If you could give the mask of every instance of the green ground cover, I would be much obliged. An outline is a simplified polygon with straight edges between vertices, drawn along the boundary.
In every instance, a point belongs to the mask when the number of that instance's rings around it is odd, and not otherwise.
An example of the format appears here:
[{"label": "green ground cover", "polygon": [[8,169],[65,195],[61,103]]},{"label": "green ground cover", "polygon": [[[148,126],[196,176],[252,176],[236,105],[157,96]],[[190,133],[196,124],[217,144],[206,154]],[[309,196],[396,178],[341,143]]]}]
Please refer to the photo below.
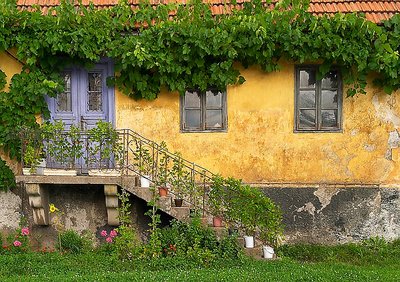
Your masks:
[{"label": "green ground cover", "polygon": [[[398,258],[390,255],[382,258],[379,250],[376,254],[376,258],[370,259],[366,256],[360,259],[359,255],[354,255],[355,263],[343,258],[350,254],[352,249],[343,247],[338,256],[331,255],[337,251],[337,247],[328,247],[304,246],[297,246],[284,249],[283,258],[273,261],[258,261],[247,259],[230,261],[226,260],[218,260],[209,266],[201,266],[185,259],[175,258],[160,258],[152,260],[130,260],[121,261],[117,257],[103,253],[93,252],[82,254],[38,253],[6,254],[0,255],[0,276],[3,281],[104,281],[113,279],[115,281],[400,281],[400,264]],[[311,254],[320,252],[324,251],[327,256],[316,256],[321,262],[309,262],[315,260]],[[300,250],[307,252],[307,258],[301,258],[296,252]]]}]

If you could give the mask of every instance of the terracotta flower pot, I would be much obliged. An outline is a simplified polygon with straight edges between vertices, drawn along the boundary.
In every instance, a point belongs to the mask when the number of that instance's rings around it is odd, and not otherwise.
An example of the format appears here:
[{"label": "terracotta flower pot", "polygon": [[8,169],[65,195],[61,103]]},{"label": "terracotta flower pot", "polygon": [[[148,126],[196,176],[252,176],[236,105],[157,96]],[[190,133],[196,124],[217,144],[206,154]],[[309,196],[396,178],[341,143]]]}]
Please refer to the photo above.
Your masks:
[{"label": "terracotta flower pot", "polygon": [[168,194],[168,188],[166,187],[158,187],[159,193],[159,194],[161,197],[169,195]]},{"label": "terracotta flower pot", "polygon": [[224,226],[222,224],[222,218],[218,217],[213,217],[213,226],[216,227],[220,227]]},{"label": "terracotta flower pot", "polygon": [[183,199],[178,199],[180,198],[176,199],[178,198],[174,199],[175,205],[175,207],[182,207],[183,201]]}]

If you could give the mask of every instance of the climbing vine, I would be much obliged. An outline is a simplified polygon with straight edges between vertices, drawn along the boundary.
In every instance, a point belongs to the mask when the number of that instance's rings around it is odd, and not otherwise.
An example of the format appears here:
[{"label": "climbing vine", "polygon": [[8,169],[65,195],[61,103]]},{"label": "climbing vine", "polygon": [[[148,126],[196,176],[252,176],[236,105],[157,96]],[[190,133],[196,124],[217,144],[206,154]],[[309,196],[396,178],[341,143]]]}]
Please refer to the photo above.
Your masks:
[{"label": "climbing vine", "polygon": [[[63,87],[58,73],[68,65],[77,64],[88,67],[103,57],[111,57],[115,64],[116,76],[108,79],[108,83],[117,87],[128,96],[138,99],[155,99],[162,88],[182,93],[188,88],[204,90],[209,87],[224,89],[228,85],[244,83],[237,62],[244,66],[258,65],[266,72],[279,70],[279,64],[283,59],[299,63],[321,63],[319,70],[320,77],[334,65],[341,69],[350,96],[365,92],[366,80],[368,73],[375,72],[375,81],[389,94],[400,88],[400,61],[399,57],[400,37],[400,16],[395,16],[380,25],[367,21],[362,15],[352,14],[316,17],[306,12],[308,6],[306,1],[282,1],[272,9],[258,0],[245,4],[243,10],[232,10],[229,4],[225,7],[229,14],[213,16],[209,6],[198,0],[189,5],[170,4],[153,6],[147,1],[143,1],[138,9],[132,9],[126,0],[122,0],[112,8],[99,10],[92,6],[76,6],[69,0],[63,0],[61,5],[44,14],[40,11],[20,11],[16,9],[15,0],[8,0],[0,8],[0,51],[8,51],[24,64],[22,71],[12,77],[9,89],[0,91],[0,142],[4,149],[12,157],[19,157],[19,147],[17,130],[21,125],[36,126],[35,114],[48,114],[44,95],[55,96]],[[5,84],[4,73],[1,71],[0,80],[3,89]]]}]

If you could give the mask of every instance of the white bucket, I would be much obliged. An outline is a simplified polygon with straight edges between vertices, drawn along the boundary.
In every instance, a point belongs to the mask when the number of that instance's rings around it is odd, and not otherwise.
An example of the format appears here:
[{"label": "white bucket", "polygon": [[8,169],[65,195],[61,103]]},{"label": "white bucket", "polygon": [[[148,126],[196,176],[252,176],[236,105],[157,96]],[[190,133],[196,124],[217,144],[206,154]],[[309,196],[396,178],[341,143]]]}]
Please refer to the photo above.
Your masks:
[{"label": "white bucket", "polygon": [[274,249],[271,247],[267,246],[263,246],[263,252],[264,258],[268,259],[272,259],[274,255]]},{"label": "white bucket", "polygon": [[41,175],[45,174],[44,173],[44,168],[46,168],[46,159],[41,159],[38,165],[36,170],[36,174]]},{"label": "white bucket", "polygon": [[254,237],[252,236],[244,236],[245,244],[245,248],[254,248]]},{"label": "white bucket", "polygon": [[149,188],[150,186],[150,176],[144,175],[145,176],[141,176],[140,179],[140,183],[142,188]]}]

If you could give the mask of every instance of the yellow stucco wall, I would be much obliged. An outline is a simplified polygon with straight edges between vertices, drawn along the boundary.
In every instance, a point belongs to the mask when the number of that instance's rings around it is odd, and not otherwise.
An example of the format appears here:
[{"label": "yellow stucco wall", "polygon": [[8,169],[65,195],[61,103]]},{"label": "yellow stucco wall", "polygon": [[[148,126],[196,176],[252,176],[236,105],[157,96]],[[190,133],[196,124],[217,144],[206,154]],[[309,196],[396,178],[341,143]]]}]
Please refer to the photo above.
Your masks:
[{"label": "yellow stucco wall", "polygon": [[242,71],[246,81],[243,85],[227,87],[228,131],[225,133],[181,133],[179,123],[179,94],[162,92],[156,101],[136,101],[116,92],[116,124],[118,128],[130,128],[155,141],[166,141],[170,149],[181,152],[186,159],[192,160],[214,172],[243,179],[247,182],[309,183],[316,184],[320,183],[335,184],[339,183],[388,184],[400,184],[400,154],[396,140],[389,146],[389,135],[392,131],[392,137],[398,136],[396,130],[400,125],[400,98],[395,94],[388,96],[370,83],[367,88],[368,94],[343,99],[343,133],[294,133],[294,64],[284,64],[281,71],[267,74],[254,67]]},{"label": "yellow stucco wall", "polygon": [[[155,141],[166,141],[170,149],[181,152],[185,159],[192,160],[216,173],[241,178],[246,182],[261,183],[320,183],[335,184],[339,183],[386,184],[400,184],[400,138],[396,130],[400,127],[400,98],[397,92],[390,96],[369,83],[367,89],[368,94],[343,99],[343,133],[294,133],[294,64],[283,64],[281,71],[267,74],[255,67],[241,70],[247,81],[242,85],[227,87],[228,131],[225,133],[180,133],[179,98],[178,93],[168,93],[164,90],[156,101],[136,101],[116,91],[116,128],[130,128]],[[13,74],[21,72],[21,64],[5,52],[0,54],[0,69],[6,73],[8,83]]]},{"label": "yellow stucco wall", "polygon": [[12,54],[15,54],[15,50],[8,50],[9,53],[5,52],[0,52],[0,69],[5,73],[7,77],[6,78],[7,82],[6,89],[7,90],[12,77],[15,73],[20,73],[22,68],[22,65],[14,58]]}]

